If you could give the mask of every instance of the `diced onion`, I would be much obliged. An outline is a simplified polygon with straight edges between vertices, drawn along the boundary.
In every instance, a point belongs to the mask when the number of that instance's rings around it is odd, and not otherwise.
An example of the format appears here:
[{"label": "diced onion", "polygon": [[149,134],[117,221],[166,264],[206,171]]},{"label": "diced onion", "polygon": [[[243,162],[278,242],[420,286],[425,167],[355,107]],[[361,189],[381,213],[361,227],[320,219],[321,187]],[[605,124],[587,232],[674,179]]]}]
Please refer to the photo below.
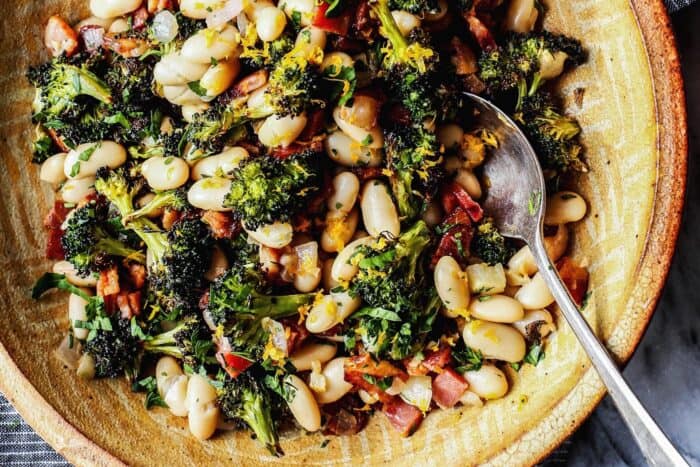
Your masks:
[{"label": "diced onion", "polygon": [[207,28],[218,28],[233,19],[242,11],[243,5],[241,0],[228,0],[222,7],[211,12],[206,19]]},{"label": "diced onion", "polygon": [[297,259],[297,274],[314,274],[319,271],[318,264],[318,242],[312,241],[294,247],[295,252]]},{"label": "diced onion", "polygon": [[279,322],[269,318],[263,318],[262,323],[262,328],[270,334],[272,345],[286,356],[290,355],[284,326]]},{"label": "diced onion", "polygon": [[237,25],[239,32],[241,36],[245,36],[250,21],[244,11],[237,16]]},{"label": "diced onion", "polygon": [[415,406],[423,412],[427,412],[430,407],[430,405],[432,398],[432,380],[430,376],[410,376],[406,382],[399,396],[407,403]]},{"label": "diced onion", "polygon": [[176,18],[169,10],[164,10],[155,15],[152,25],[153,37],[158,41],[162,43],[169,43],[177,37],[179,29],[178,23]]}]

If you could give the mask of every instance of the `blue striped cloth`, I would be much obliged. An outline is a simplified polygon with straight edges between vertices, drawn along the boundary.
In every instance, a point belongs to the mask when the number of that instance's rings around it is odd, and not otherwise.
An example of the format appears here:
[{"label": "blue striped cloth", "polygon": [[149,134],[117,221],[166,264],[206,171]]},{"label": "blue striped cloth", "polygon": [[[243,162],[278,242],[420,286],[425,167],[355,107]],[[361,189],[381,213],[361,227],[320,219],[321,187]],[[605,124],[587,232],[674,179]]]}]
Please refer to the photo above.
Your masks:
[{"label": "blue striped cloth", "polygon": [[[53,466],[61,467],[70,465],[34,432],[17,413],[9,402],[0,393],[0,466],[33,467]],[[544,462],[540,467],[552,467],[566,465],[571,444],[571,440],[567,441]],[[696,0],[665,0],[670,12],[675,12],[695,1]]]}]

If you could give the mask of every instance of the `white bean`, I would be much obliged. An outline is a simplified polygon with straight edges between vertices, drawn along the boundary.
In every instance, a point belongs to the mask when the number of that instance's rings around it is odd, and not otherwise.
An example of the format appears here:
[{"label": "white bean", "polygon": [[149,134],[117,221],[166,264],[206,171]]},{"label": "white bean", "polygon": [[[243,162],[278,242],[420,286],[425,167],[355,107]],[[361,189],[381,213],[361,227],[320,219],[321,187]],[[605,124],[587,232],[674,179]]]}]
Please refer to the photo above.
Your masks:
[{"label": "white bean", "polygon": [[337,317],[338,323],[341,323],[356,311],[362,303],[361,298],[357,296],[353,297],[350,293],[346,291],[340,292],[331,292],[331,296],[335,302],[337,307]]},{"label": "white bean", "polygon": [[126,32],[130,30],[130,26],[128,21],[122,18],[116,18],[110,25],[107,31],[110,34],[117,35]]},{"label": "white bean", "polygon": [[465,315],[469,304],[469,297],[468,280],[466,275],[462,270],[456,260],[450,256],[443,256],[438,261],[435,267],[434,274],[434,280],[437,291],[444,305],[451,312],[447,315],[454,317],[461,315]]},{"label": "white bean", "polygon": [[366,236],[353,241],[344,248],[338,255],[334,261],[331,272],[331,276],[335,281],[340,282],[350,281],[358,272],[358,267],[350,263],[350,260],[358,247],[369,244],[373,241],[372,237]]},{"label": "white bean", "polygon": [[521,334],[513,327],[505,324],[494,323],[478,320],[472,320],[465,325],[462,334],[465,344],[475,350],[481,351],[485,358],[490,358],[512,362],[519,362],[524,358],[526,350],[525,340]]},{"label": "white bean", "polygon": [[276,222],[272,224],[263,225],[252,231],[246,229],[246,231],[251,238],[261,244],[270,248],[280,249],[290,244],[293,238],[293,229],[290,223]]},{"label": "white bean", "polygon": [[93,356],[87,353],[83,353],[80,357],[76,371],[77,376],[83,379],[90,380],[94,378],[96,373],[95,361]]},{"label": "white bean", "polygon": [[300,24],[303,26],[308,26],[312,22],[315,9],[315,4],[314,0],[285,0],[280,4],[289,18],[292,18],[296,15],[300,15]]},{"label": "white bean", "polygon": [[186,403],[187,388],[189,379],[187,375],[183,374],[178,376],[174,376],[170,385],[163,398],[172,413],[177,416],[182,417],[187,416],[189,409]]},{"label": "white bean", "polygon": [[157,388],[161,397],[165,397],[167,393],[177,377],[183,375],[183,372],[178,361],[174,357],[168,356],[164,356],[159,359],[156,365],[155,373]]},{"label": "white bean", "polygon": [[210,104],[205,102],[201,102],[196,104],[191,104],[185,105],[181,107],[181,111],[184,121],[190,123],[194,121],[197,115],[204,112],[210,108]]},{"label": "white bean", "polygon": [[544,221],[546,225],[557,225],[580,221],[586,215],[587,209],[586,203],[581,196],[574,192],[568,191],[563,191],[555,194],[547,200],[545,217]]},{"label": "white bean", "polygon": [[425,21],[430,22],[435,22],[440,20],[444,18],[448,11],[448,5],[446,0],[438,0],[438,8],[436,12],[429,12],[425,13],[424,17]]},{"label": "white bean", "polygon": [[120,16],[126,15],[126,14],[136,10],[141,6],[142,0],[90,0],[90,9],[93,14],[94,15],[100,18],[114,18]]},{"label": "white bean", "polygon": [[463,405],[469,407],[483,407],[484,404],[480,397],[474,392],[468,390],[464,392],[459,401]]},{"label": "white bean", "polygon": [[508,382],[506,376],[500,369],[493,365],[489,364],[483,364],[479,370],[473,371],[468,371],[462,374],[469,384],[470,391],[487,400],[499,399],[507,393],[508,389]]},{"label": "white bean", "polygon": [[290,410],[301,427],[307,431],[312,432],[319,430],[321,423],[320,411],[317,403],[312,393],[304,381],[295,375],[288,375],[285,379],[287,384],[291,385],[295,389],[292,401],[288,403]]},{"label": "white bean", "polygon": [[447,149],[457,148],[460,146],[464,136],[464,131],[461,126],[453,123],[441,125],[437,132],[438,141]]},{"label": "white bean", "polygon": [[293,353],[289,359],[296,369],[297,372],[308,371],[312,369],[312,363],[317,360],[323,364],[329,361],[335,356],[337,349],[336,345],[332,344],[311,343],[305,345]]},{"label": "white bean", "polygon": [[544,243],[548,256],[552,262],[555,262],[563,256],[568,246],[569,233],[567,225],[561,224],[557,227],[557,230],[554,236],[544,237]]},{"label": "white bean", "polygon": [[396,207],[390,195],[389,187],[385,184],[377,180],[369,180],[363,187],[360,205],[363,219],[365,227],[370,235],[374,237],[378,237],[383,233],[388,233],[396,238],[400,233],[400,223]]},{"label": "white bean", "polygon": [[539,72],[541,79],[546,80],[553,79],[561,75],[564,69],[568,56],[565,52],[559,51],[552,54],[549,50],[545,50],[541,53],[540,60],[540,70]]},{"label": "white bean", "polygon": [[151,188],[158,191],[170,190],[178,188],[186,183],[189,178],[189,166],[185,160],[181,158],[171,156],[167,157],[155,156],[146,160],[141,167],[141,172]]},{"label": "white bean", "polygon": [[263,9],[257,14],[256,23],[256,29],[258,36],[261,40],[266,42],[275,40],[281,35],[285,28],[287,21],[286,15],[278,7],[270,6]]},{"label": "white bean", "polygon": [[322,270],[322,281],[324,290],[328,292],[341,284],[332,278],[331,273],[335,259],[336,258],[328,258],[323,261]]},{"label": "white bean", "polygon": [[384,137],[381,128],[377,126],[370,130],[364,129],[347,121],[342,118],[342,107],[338,106],[333,111],[333,119],[342,131],[355,141],[361,143],[361,145],[371,149],[383,148],[384,144]]},{"label": "white bean", "polygon": [[62,186],[60,191],[61,199],[68,203],[73,203],[77,204],[83,200],[89,195],[95,192],[94,186],[95,182],[95,177],[88,177],[79,179],[66,181]]},{"label": "white bean", "polygon": [[258,130],[258,138],[263,145],[270,147],[275,147],[279,146],[286,147],[293,143],[302,132],[307,124],[307,118],[305,112],[295,116],[290,115],[282,117],[276,115],[268,116]]},{"label": "white bean", "polygon": [[360,390],[359,389],[358,394],[360,398],[365,404],[370,405],[374,404],[378,402],[378,398],[374,395],[371,394],[364,390]]},{"label": "white bean", "polygon": [[485,263],[479,263],[467,266],[466,271],[468,278],[468,282],[471,293],[483,295],[486,294],[491,295],[504,292],[506,285],[506,279],[504,270],[502,265],[498,264],[491,266]]},{"label": "white bean", "polygon": [[221,0],[180,0],[179,5],[180,12],[186,17],[196,19],[206,19],[210,12],[220,7],[221,4]]},{"label": "white bean", "polygon": [[295,47],[306,52],[304,53],[309,56],[316,55],[320,49],[322,52],[325,48],[327,40],[327,35],[325,31],[315,26],[309,26],[304,28],[299,32],[295,41]]},{"label": "white bean", "polygon": [[209,268],[205,273],[204,276],[208,281],[213,281],[222,275],[228,270],[229,266],[229,262],[226,256],[222,250],[217,245],[213,250]]},{"label": "white bean", "polygon": [[66,177],[64,171],[65,160],[67,155],[66,153],[58,153],[48,158],[42,163],[40,171],[40,180],[56,185],[57,185],[65,181]]},{"label": "white bean", "polygon": [[482,189],[479,181],[475,174],[471,170],[465,169],[458,169],[455,177],[455,181],[462,187],[466,190],[469,195],[474,199],[480,199],[482,195]]},{"label": "white bean", "polygon": [[403,36],[408,36],[411,31],[416,28],[420,26],[421,23],[418,17],[406,11],[400,10],[396,10],[391,12],[392,16],[400,31]]},{"label": "white bean", "polygon": [[320,68],[322,72],[325,72],[329,67],[334,66],[334,73],[340,73],[341,69],[344,67],[350,68],[354,67],[354,60],[347,53],[335,51],[334,52],[330,52],[324,55],[324,58]]},{"label": "white bean", "polygon": [[210,438],[216,430],[220,415],[220,408],[213,402],[205,404],[199,404],[193,407],[191,407],[188,413],[188,426],[192,435],[199,440],[205,440]]},{"label": "white bean", "polygon": [[293,279],[293,285],[298,292],[305,293],[311,292],[318,288],[321,281],[321,267],[315,267],[308,270],[305,269],[296,273]]},{"label": "white bean", "polygon": [[257,23],[259,14],[266,8],[275,6],[275,4],[269,0],[250,0],[243,3],[244,7],[244,11],[248,18],[252,20]]},{"label": "white bean", "polygon": [[224,206],[225,199],[230,190],[231,181],[227,179],[219,177],[203,178],[196,182],[189,188],[188,195],[188,201],[195,207],[206,210],[223,211],[229,211],[232,209]]},{"label": "white bean", "polygon": [[[87,313],[86,308],[88,301],[77,295],[72,294],[69,296],[68,309],[68,314],[74,334],[77,339],[83,340],[87,338],[89,331],[88,329],[81,328],[76,326],[78,321],[87,322]],[[81,288],[83,292],[90,296],[95,295],[91,289]]]},{"label": "white bean", "polygon": [[94,176],[101,167],[117,168],[126,162],[126,151],[123,146],[112,141],[101,141],[101,142],[81,144],[67,154],[64,161],[64,173],[67,178],[74,179],[80,179]]},{"label": "white bean", "polygon": [[190,376],[188,384],[185,403],[190,409],[196,405],[200,405],[215,401],[217,397],[216,389],[211,384],[207,378],[198,374],[194,374]]},{"label": "white bean", "polygon": [[475,297],[471,302],[469,306],[469,312],[472,317],[493,322],[504,323],[513,323],[523,318],[524,312],[522,305],[517,301],[510,297],[503,295],[485,295],[483,296]]},{"label": "white bean", "polygon": [[186,40],[182,47],[181,52],[182,57],[192,62],[210,64],[213,59],[217,61],[237,57],[237,50],[240,35],[234,26],[228,24],[220,29],[209,28],[200,31]]},{"label": "white bean", "polygon": [[527,33],[533,30],[538,17],[538,11],[535,4],[535,0],[511,0],[505,19],[504,25],[507,30],[513,31],[519,33]]},{"label": "white bean", "polygon": [[332,211],[338,211],[348,214],[353,208],[359,192],[360,186],[360,182],[357,176],[351,172],[344,171],[335,176],[332,181],[333,194],[329,198],[327,202],[328,209]]},{"label": "white bean", "polygon": [[324,295],[321,299],[317,299],[314,303],[305,321],[305,325],[308,331],[314,334],[324,332],[330,329],[338,323],[338,307],[334,299],[331,295]]},{"label": "white bean", "polygon": [[208,71],[204,74],[200,80],[200,85],[206,92],[205,100],[209,101],[226,91],[232,84],[240,72],[240,63],[237,57],[232,59],[219,61],[216,65],[211,66]]},{"label": "white bean", "polygon": [[153,73],[154,79],[158,84],[172,86],[185,85],[191,82],[200,80],[210,68],[210,63],[200,63],[192,62],[186,59],[177,51],[175,51],[163,56],[155,66]]},{"label": "white bean", "polygon": [[198,95],[186,85],[166,85],[162,87],[162,96],[167,100],[173,104],[181,106],[188,105],[197,105],[203,102],[200,96]]},{"label": "white bean", "polygon": [[374,167],[381,165],[383,158],[383,153],[381,149],[373,149],[362,145],[360,142],[356,141],[342,131],[338,130],[329,135],[325,140],[324,145],[329,158],[338,164],[347,167],[365,166]]},{"label": "white bean", "polygon": [[352,389],[352,385],[344,380],[344,365],[346,358],[340,357],[332,360],[324,366],[322,373],[326,380],[326,390],[316,394],[316,399],[319,404],[326,404],[338,401]]},{"label": "white bean", "polygon": [[520,302],[526,310],[533,310],[545,308],[554,302],[554,298],[546,284],[540,272],[538,272],[532,279],[532,280],[521,287],[516,294],[514,298]]},{"label": "white bean", "polygon": [[526,312],[523,318],[512,325],[527,338],[533,337],[544,338],[556,329],[552,316],[547,310],[531,310]]},{"label": "white bean", "polygon": [[199,180],[206,177],[212,177],[216,176],[229,178],[230,174],[235,168],[239,167],[240,163],[249,157],[248,151],[241,147],[231,147],[216,155],[207,157],[198,161],[192,169],[191,174],[193,180]]},{"label": "white bean", "polygon": [[525,245],[509,259],[507,266],[506,277],[509,285],[516,286],[523,285],[529,282],[529,277],[537,272],[538,268],[535,260],[529,247]]},{"label": "white bean", "polygon": [[63,260],[54,264],[52,270],[55,273],[65,275],[67,280],[73,285],[80,287],[95,287],[97,283],[97,278],[93,274],[86,277],[79,276],[74,267],[70,262]]},{"label": "white bean", "polygon": [[320,243],[323,250],[330,253],[340,252],[348,242],[350,242],[357,228],[359,221],[359,211],[355,208],[348,214],[337,211],[328,211],[326,218],[326,225],[322,233]]}]

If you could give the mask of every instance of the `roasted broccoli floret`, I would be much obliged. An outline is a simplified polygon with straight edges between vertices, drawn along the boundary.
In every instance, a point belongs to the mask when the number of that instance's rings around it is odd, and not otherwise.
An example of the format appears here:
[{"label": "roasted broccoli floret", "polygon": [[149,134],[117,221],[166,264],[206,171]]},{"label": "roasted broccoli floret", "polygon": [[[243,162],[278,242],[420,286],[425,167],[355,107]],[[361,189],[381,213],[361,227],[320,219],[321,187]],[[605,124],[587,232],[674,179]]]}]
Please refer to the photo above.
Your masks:
[{"label": "roasted broccoli floret", "polygon": [[582,147],[577,139],[581,129],[577,121],[573,118],[561,114],[548,94],[541,92],[524,99],[519,109],[515,113],[514,118],[521,126],[532,144],[544,169],[560,172],[573,171],[587,172],[588,168],[582,159]]},{"label": "roasted broccoli floret", "polygon": [[507,243],[506,240],[496,227],[492,218],[485,218],[478,226],[475,231],[475,235],[471,244],[471,251],[478,257],[490,265],[501,264],[506,264],[514,252]]},{"label": "roasted broccoli floret", "polygon": [[153,336],[145,341],[143,349],[147,352],[169,355],[182,360],[184,364],[196,371],[204,365],[215,363],[214,347],[210,331],[199,315],[192,315],[187,317],[174,328],[166,332]]},{"label": "roasted broccoli floret", "polygon": [[245,33],[241,39],[242,52],[239,57],[244,64],[252,69],[273,69],[286,54],[291,51],[294,46],[294,40],[291,36],[284,34],[272,41],[263,41],[259,40],[255,24],[251,22],[248,26]]},{"label": "roasted broccoli floret", "polygon": [[85,66],[81,67],[66,63],[60,57],[39,67],[31,69],[28,75],[29,80],[36,88],[36,96],[33,104],[34,118],[40,122],[59,120],[67,116],[74,116],[84,110],[84,106],[79,98],[84,97],[92,98],[99,102],[107,104],[111,103],[113,99],[109,87]]},{"label": "roasted broccoli floret", "polygon": [[75,210],[68,220],[65,230],[61,239],[62,246],[67,260],[74,266],[79,275],[86,276],[98,271],[103,263],[107,261],[110,256],[116,256],[126,258],[141,263],[145,263],[145,255],[140,251],[129,247],[115,237],[110,231],[107,216],[107,210],[97,202],[91,202]]},{"label": "roasted broccoli floret", "polygon": [[427,44],[428,36],[418,30],[414,30],[408,38],[403,36],[392,15],[388,0],[378,0],[370,5],[381,23],[380,31],[388,40],[386,44],[381,50],[382,67],[386,75],[386,81],[391,92],[410,113],[413,121],[417,124],[421,124],[427,119],[433,119],[437,117],[436,99],[433,76],[438,60],[438,53]]},{"label": "roasted broccoli floret", "polygon": [[169,209],[182,212],[194,209],[187,199],[187,190],[184,188],[177,189],[159,192],[149,201],[142,207],[133,212],[124,218],[124,223],[127,224],[134,219],[148,216],[163,209]]},{"label": "roasted broccoli floret", "polygon": [[314,300],[315,294],[271,295],[260,289],[261,283],[254,264],[240,268],[232,268],[211,285],[209,298],[208,309],[215,324],[222,327],[223,333],[229,340],[233,351],[244,355],[251,360],[261,359],[269,335],[263,326],[263,320],[267,318],[275,320],[295,315],[300,308],[309,304]]},{"label": "roasted broccoli floret", "polygon": [[479,76],[486,85],[490,93],[494,94],[518,88],[524,88],[524,94],[533,95],[545,80],[552,79],[560,75],[564,67],[568,64],[579,65],[585,60],[585,54],[579,41],[562,35],[558,35],[545,31],[522,34],[516,33],[509,34],[497,49],[490,51],[484,51],[479,60]]},{"label": "roasted broccoli floret", "polygon": [[290,220],[292,216],[302,208],[311,195],[317,191],[320,178],[317,153],[305,151],[283,159],[266,156],[248,159],[232,172],[231,189],[225,200],[225,205],[232,208],[235,216],[250,230],[254,230],[263,225],[279,221],[284,222]]},{"label": "roasted broccoli floret", "polygon": [[421,127],[398,126],[391,131],[387,132],[385,148],[391,173],[390,179],[394,196],[397,202],[400,216],[405,219],[411,220],[416,218],[435,194],[443,177],[442,156],[436,137]]},{"label": "roasted broccoli floret", "polygon": [[415,14],[421,15],[428,13],[439,11],[439,6],[437,0],[389,0],[389,6],[391,10],[403,10]]},{"label": "roasted broccoli floret", "polygon": [[[165,157],[181,157],[181,144],[183,141],[184,128],[175,128],[170,132],[160,132],[159,127],[149,129],[151,137],[147,137],[137,145],[130,146],[128,149],[130,156],[136,159],[145,159],[156,156]],[[160,120],[153,115],[151,118],[151,125],[157,124],[160,125]]]},{"label": "roasted broccoli floret", "polygon": [[379,359],[387,358],[395,360],[403,359],[423,344],[439,309],[439,299],[430,276],[426,271],[426,251],[431,242],[430,230],[423,221],[419,221],[397,239],[382,237],[366,246],[360,247],[350,260],[351,264],[358,265],[358,272],[349,285],[350,293],[359,295],[367,305],[349,317],[354,326],[348,339],[352,342],[359,337],[365,350]]},{"label": "roasted broccoli floret", "polygon": [[270,106],[274,109],[274,113],[279,116],[298,115],[314,105],[323,106],[325,101],[318,95],[320,83],[320,74],[318,70],[318,61],[315,53],[308,51],[306,46],[296,46],[280,60],[270,74],[268,85],[265,95]]},{"label": "roasted broccoli floret", "polygon": [[134,377],[137,371],[137,364],[140,353],[140,341],[132,334],[130,321],[116,317],[108,317],[104,316],[99,319],[100,327],[94,331],[94,335],[88,337],[83,347],[84,352],[90,355],[95,360],[95,376],[99,378],[106,377],[112,378],[125,375],[130,379]]},{"label": "roasted broccoli floret", "polygon": [[279,444],[276,425],[272,415],[275,394],[267,388],[258,376],[249,370],[241,374],[234,379],[228,376],[224,380],[218,396],[218,403],[225,418],[235,421],[242,422],[254,432],[259,442],[266,446],[270,453],[278,456],[283,454]]},{"label": "roasted broccoli floret", "polygon": [[[149,296],[148,303],[155,313],[173,319],[196,311],[200,290],[203,285],[203,275],[209,265],[212,243],[210,232],[206,225],[196,218],[184,218],[175,223],[168,232],[163,232],[151,221],[146,218],[140,217],[131,220],[127,227],[138,235],[146,245],[152,256],[152,260],[149,266]],[[106,197],[119,211],[122,218],[127,218],[134,212],[133,198],[138,189],[138,184],[134,185],[126,176],[123,169],[116,170],[100,170],[95,185],[96,190]]]}]

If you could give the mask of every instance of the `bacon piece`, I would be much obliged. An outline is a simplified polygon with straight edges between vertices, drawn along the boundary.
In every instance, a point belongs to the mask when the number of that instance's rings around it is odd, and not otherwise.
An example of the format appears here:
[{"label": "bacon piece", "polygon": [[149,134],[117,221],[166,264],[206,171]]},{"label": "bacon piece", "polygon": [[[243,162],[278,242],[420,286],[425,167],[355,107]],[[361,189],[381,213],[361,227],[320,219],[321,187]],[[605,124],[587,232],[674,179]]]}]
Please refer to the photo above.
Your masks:
[{"label": "bacon piece", "polygon": [[229,212],[205,211],[201,219],[205,223],[210,227],[213,237],[217,239],[232,238],[240,231],[240,224],[236,222],[231,213]]},{"label": "bacon piece", "polygon": [[322,409],[327,422],[323,432],[326,435],[352,435],[360,432],[366,425],[369,419],[368,412],[359,410],[362,406],[361,402],[354,394],[348,394],[336,402],[323,405]]},{"label": "bacon piece", "polygon": [[318,139],[307,142],[295,142],[286,147],[277,147],[271,150],[270,156],[282,160],[304,151],[322,152],[322,141]]},{"label": "bacon piece", "polygon": [[444,367],[450,363],[451,357],[451,348],[445,344],[435,351],[428,351],[424,359],[420,363],[409,357],[403,361],[409,375],[425,375],[430,372],[441,373]]},{"label": "bacon piece", "polygon": [[44,42],[46,46],[55,58],[63,54],[70,56],[76,52],[78,47],[78,34],[59,16],[54,15],[49,18],[45,31]]},{"label": "bacon piece", "polygon": [[423,414],[418,408],[405,402],[399,396],[395,396],[382,404],[382,411],[387,417],[389,421],[400,434],[405,437],[412,435],[423,420]]},{"label": "bacon piece", "polygon": [[457,404],[460,399],[469,386],[465,379],[451,368],[444,368],[440,374],[433,378],[432,385],[432,399],[442,408],[450,408]]},{"label": "bacon piece", "polygon": [[472,75],[478,72],[478,65],[476,56],[469,46],[461,41],[458,37],[454,36],[450,42],[451,61],[455,68],[456,74],[460,76],[467,75]]},{"label": "bacon piece", "polygon": [[137,30],[137,31],[143,29],[147,26],[147,22],[149,18],[149,13],[148,9],[144,6],[142,6],[131,14],[132,20],[132,29]]},{"label": "bacon piece", "polygon": [[405,382],[408,378],[408,374],[403,370],[393,365],[389,362],[384,360],[377,362],[373,360],[370,354],[364,353],[366,354],[350,357],[344,363],[345,373],[357,373],[364,374],[380,378],[397,376]]},{"label": "bacon piece", "polygon": [[451,214],[457,207],[461,207],[464,211],[468,213],[472,221],[479,222],[484,216],[483,210],[479,204],[473,200],[467,191],[460,185],[456,182],[451,182],[444,187],[442,191],[441,198],[443,208],[446,213]]},{"label": "bacon piece", "polygon": [[47,215],[44,220],[44,225],[47,230],[46,258],[52,260],[64,260],[65,256],[61,242],[63,234],[61,227],[67,216],[70,211],[62,201],[55,201],[54,205]]},{"label": "bacon piece", "polygon": [[355,372],[348,372],[346,369],[344,377],[344,381],[351,383],[355,387],[364,390],[377,399],[382,402],[386,402],[390,401],[392,397],[375,385],[371,383],[364,378],[363,374]]},{"label": "bacon piece", "polygon": [[362,0],[359,4],[355,12],[352,28],[354,33],[360,38],[366,40],[370,39],[375,36],[377,31],[376,22],[371,16],[371,9],[368,0]]},{"label": "bacon piece", "polygon": [[322,130],[325,122],[326,115],[324,109],[315,109],[309,114],[307,119],[307,123],[304,129],[297,139],[300,141],[309,141]]},{"label": "bacon piece", "polygon": [[128,37],[120,38],[110,34],[106,34],[104,37],[104,46],[110,50],[126,58],[132,58],[139,57],[145,53],[149,49],[149,45],[146,40]]},{"label": "bacon piece", "polygon": [[489,52],[497,48],[496,42],[491,32],[478,17],[472,14],[465,14],[465,19],[467,22],[471,33],[483,51]]},{"label": "bacon piece", "polygon": [[238,97],[245,96],[262,87],[267,83],[269,74],[267,70],[261,69],[250,74],[244,77],[233,86],[230,91],[226,93],[226,98],[232,99]]},{"label": "bacon piece", "polygon": [[369,180],[383,177],[384,175],[381,167],[355,167],[350,170],[360,179],[361,184]]},{"label": "bacon piece", "polygon": [[129,281],[134,289],[140,289],[144,287],[146,279],[146,269],[144,265],[137,263],[130,263],[127,265],[128,277]]},{"label": "bacon piece", "polygon": [[567,287],[572,298],[580,307],[588,289],[589,275],[588,271],[584,268],[581,267],[569,257],[565,256],[557,262],[557,268],[560,276]]},{"label": "bacon piece", "polygon": [[104,297],[118,294],[120,292],[119,277],[117,266],[113,266],[100,272],[99,278],[97,282],[96,289],[97,295]]},{"label": "bacon piece", "polygon": [[116,303],[122,319],[130,319],[135,316],[139,316],[141,311],[141,292],[139,291],[134,292],[122,291],[116,295]]},{"label": "bacon piece", "polygon": [[280,320],[282,325],[290,330],[289,336],[287,338],[288,353],[291,355],[296,350],[305,342],[310,335],[304,324],[299,324],[297,317],[287,318]]},{"label": "bacon piece", "polygon": [[48,128],[50,129],[46,129],[46,131],[54,142],[62,152],[68,152],[71,150],[70,149],[65,143],[55,130]]},{"label": "bacon piece", "polygon": [[473,236],[473,229],[469,215],[460,207],[456,207],[454,211],[443,221],[442,226],[448,229],[443,235],[433,256],[431,262],[431,267],[435,266],[440,258],[444,256],[451,256],[457,260],[462,262],[466,259],[466,255]]}]

